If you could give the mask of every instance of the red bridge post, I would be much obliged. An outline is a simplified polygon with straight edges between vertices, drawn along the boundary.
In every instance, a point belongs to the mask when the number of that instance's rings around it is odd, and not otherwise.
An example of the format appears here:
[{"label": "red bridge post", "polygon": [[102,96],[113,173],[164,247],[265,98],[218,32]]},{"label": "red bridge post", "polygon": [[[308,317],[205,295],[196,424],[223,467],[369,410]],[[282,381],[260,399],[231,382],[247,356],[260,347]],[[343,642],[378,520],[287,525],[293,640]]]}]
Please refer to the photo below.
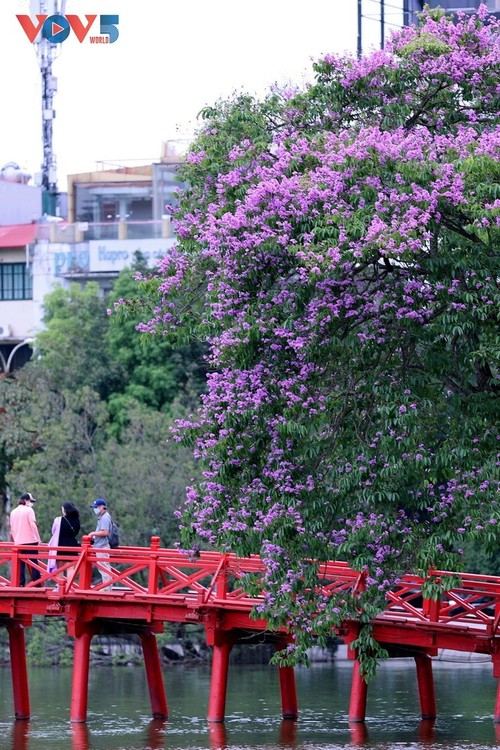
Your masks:
[{"label": "red bridge post", "polygon": [[14,546],[12,550],[11,575],[11,586],[16,587],[20,587],[20,570],[19,551],[18,547]]},{"label": "red bridge post", "polygon": [[160,537],[156,536],[152,536],[150,542],[150,560],[148,576],[148,594],[158,594],[158,555],[160,547]]},{"label": "red bridge post", "polygon": [[356,659],[353,665],[353,669],[350,700],[349,713],[348,717],[350,722],[364,722],[366,717],[367,693],[367,684],[361,675],[360,666],[360,662]]},{"label": "red bridge post", "polygon": [[81,589],[90,589],[92,581],[92,564],[89,560],[88,553],[91,549],[91,540],[89,536],[85,535],[82,538],[81,551],[83,555],[83,560],[81,565],[80,574],[79,585]]},{"label": "red bridge post", "polygon": [[149,690],[153,719],[168,719],[168,710],[162,672],[155,633],[150,630],[139,633],[141,641]]},{"label": "red bridge post", "polygon": [[[282,711],[282,719],[298,719],[298,704],[294,668],[290,666],[279,666],[278,668],[280,687]],[[288,644],[288,640],[276,642],[276,650],[284,650]]]},{"label": "red bridge post", "polygon": [[229,656],[235,641],[235,637],[232,633],[219,631],[214,633],[211,677],[210,688],[208,712],[207,718],[209,722],[224,722],[227,690]]},{"label": "red bridge post", "polygon": [[26,720],[30,718],[30,704],[25,645],[25,632],[23,624],[17,621],[10,621],[6,626],[8,631],[9,637],[11,668],[13,691],[15,718],[17,720]]},{"label": "red bridge post", "polygon": [[85,623],[78,623],[76,626],[73,667],[70,721],[76,723],[86,721],[87,717],[88,693],[88,684],[91,640],[95,631],[93,626]]},{"label": "red bridge post", "polygon": [[494,724],[498,727],[500,724],[500,653],[496,653],[492,655],[493,671],[493,675],[497,680],[496,703],[495,701],[494,716],[493,715]]},{"label": "red bridge post", "polygon": [[432,665],[432,659],[427,653],[421,653],[414,656],[416,665],[417,675],[421,712],[421,716],[423,720],[430,719],[435,719],[437,715],[436,707]]}]

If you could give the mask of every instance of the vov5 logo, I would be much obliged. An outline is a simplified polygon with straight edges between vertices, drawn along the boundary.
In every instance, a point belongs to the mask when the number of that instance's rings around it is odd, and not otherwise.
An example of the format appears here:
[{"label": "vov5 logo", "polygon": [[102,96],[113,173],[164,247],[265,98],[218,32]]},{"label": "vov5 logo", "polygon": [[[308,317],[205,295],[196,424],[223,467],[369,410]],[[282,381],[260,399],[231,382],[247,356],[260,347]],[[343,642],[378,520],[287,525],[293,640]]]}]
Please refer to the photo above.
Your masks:
[{"label": "vov5 logo", "polygon": [[[61,43],[67,39],[72,30],[80,43],[84,42],[98,15],[86,15],[86,24],[76,15],[57,15],[36,15],[36,24],[29,15],[16,15],[24,31],[30,42],[34,43],[40,32],[45,39],[52,43]],[[99,36],[89,36],[90,43],[115,43],[119,36],[118,26],[119,20],[119,15],[99,15]]]}]

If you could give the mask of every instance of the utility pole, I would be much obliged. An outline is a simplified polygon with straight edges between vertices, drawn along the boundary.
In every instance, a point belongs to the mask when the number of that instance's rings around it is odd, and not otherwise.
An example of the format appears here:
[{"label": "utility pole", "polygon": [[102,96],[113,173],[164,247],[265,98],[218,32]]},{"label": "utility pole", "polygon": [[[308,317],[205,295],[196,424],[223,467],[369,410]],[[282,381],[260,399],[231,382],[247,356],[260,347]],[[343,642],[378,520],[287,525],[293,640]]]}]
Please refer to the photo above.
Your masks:
[{"label": "utility pole", "polygon": [[363,17],[362,10],[362,0],[357,0],[357,54],[358,60],[362,55],[362,21]]},{"label": "utility pole", "polygon": [[[41,167],[42,173],[41,182],[43,190],[43,212],[56,215],[58,190],[57,183],[57,167],[55,154],[53,148],[53,122],[55,117],[54,96],[57,90],[57,79],[52,73],[52,64],[60,52],[61,45],[53,43],[41,33],[34,43],[41,73],[42,93],[42,133],[43,159]],[[53,16],[64,15],[66,0],[30,0],[30,8],[31,16],[42,15]]]},{"label": "utility pole", "polygon": [[380,48],[384,50],[385,42],[385,0],[380,0]]}]

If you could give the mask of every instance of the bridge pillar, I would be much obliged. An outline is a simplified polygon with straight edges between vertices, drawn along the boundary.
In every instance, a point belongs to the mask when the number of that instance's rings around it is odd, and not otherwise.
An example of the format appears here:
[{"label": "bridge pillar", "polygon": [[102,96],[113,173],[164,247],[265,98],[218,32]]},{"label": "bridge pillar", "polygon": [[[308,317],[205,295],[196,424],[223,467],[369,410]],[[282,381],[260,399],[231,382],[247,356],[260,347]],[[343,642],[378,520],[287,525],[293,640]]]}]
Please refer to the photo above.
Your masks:
[{"label": "bridge pillar", "polygon": [[494,711],[494,724],[499,725],[500,725],[500,680],[497,680],[497,686],[496,699]]},{"label": "bridge pillar", "polygon": [[[493,718],[495,727],[496,734],[500,737],[500,653],[492,653],[493,675],[497,680],[497,684],[496,699]],[[496,611],[496,617],[498,617],[498,611]],[[498,603],[496,609],[498,610],[499,606]]]},{"label": "bridge pillar", "polygon": [[367,684],[361,675],[360,666],[360,662],[356,659],[353,665],[353,669],[349,710],[349,722],[355,723],[357,722],[361,723],[365,721],[367,700]]},{"label": "bridge pillar", "polygon": [[421,653],[414,656],[416,665],[417,675],[422,720],[435,719],[437,715],[436,707],[432,665],[432,659],[427,653]]},{"label": "bridge pillar", "polygon": [[10,621],[6,626],[8,631],[9,637],[11,668],[13,691],[15,718],[17,720],[26,720],[30,718],[30,703],[25,644],[25,633],[24,626],[20,623],[16,621]]},{"label": "bridge pillar", "polygon": [[235,636],[229,632],[214,632],[214,637],[210,689],[208,713],[208,722],[223,722],[225,715],[229,659],[230,653],[235,641]]},{"label": "bridge pillar", "polygon": [[[289,666],[279,666],[278,668],[280,687],[282,711],[282,718],[294,720],[298,718],[298,704],[296,688],[294,668]],[[286,648],[287,642],[278,642],[275,649],[280,650]]]},{"label": "bridge pillar", "polygon": [[278,667],[280,686],[282,710],[282,719],[292,719],[294,720],[298,718],[298,705],[295,678],[295,673],[293,667],[286,666],[284,667]]},{"label": "bridge pillar", "polygon": [[70,721],[76,723],[86,721],[87,717],[88,693],[88,684],[90,657],[90,650],[91,640],[94,633],[94,628],[87,624],[80,623],[75,634],[74,658],[73,663],[72,688],[71,700]]},{"label": "bridge pillar", "polygon": [[154,633],[149,631],[139,633],[142,646],[149,691],[153,719],[168,719],[168,710],[161,666],[156,637]]}]

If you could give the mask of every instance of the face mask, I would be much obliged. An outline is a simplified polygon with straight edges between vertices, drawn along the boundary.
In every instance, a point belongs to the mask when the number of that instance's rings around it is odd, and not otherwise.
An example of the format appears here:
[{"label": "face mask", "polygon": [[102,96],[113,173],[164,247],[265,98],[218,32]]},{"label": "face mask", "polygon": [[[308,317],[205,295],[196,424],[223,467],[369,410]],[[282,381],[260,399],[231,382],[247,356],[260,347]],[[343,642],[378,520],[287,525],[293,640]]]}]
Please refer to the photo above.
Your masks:
[{"label": "face mask", "polygon": [[95,515],[98,516],[99,514],[99,508],[94,508],[93,510]]},{"label": "face mask", "polygon": [[32,508],[32,504],[33,506],[32,502],[28,501],[26,501],[26,505],[28,508]]}]

